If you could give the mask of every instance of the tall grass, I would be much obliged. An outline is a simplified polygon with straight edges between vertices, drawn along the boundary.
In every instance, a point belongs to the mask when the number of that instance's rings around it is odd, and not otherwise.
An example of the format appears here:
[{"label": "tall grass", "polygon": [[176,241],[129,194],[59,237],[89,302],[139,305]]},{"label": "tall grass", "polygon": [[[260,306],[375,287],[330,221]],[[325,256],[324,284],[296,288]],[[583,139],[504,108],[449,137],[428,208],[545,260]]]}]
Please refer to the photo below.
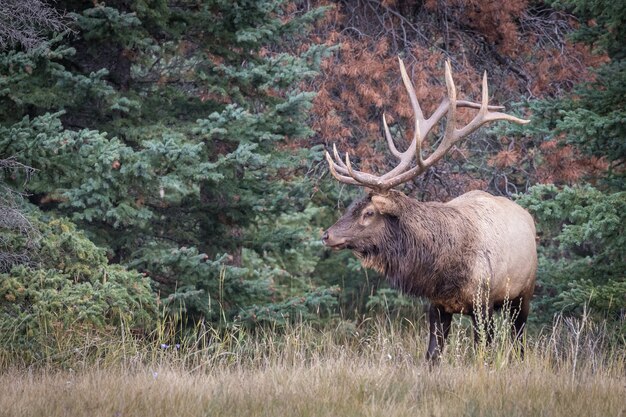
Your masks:
[{"label": "tall grass", "polygon": [[68,346],[64,353],[27,366],[11,363],[10,358],[2,357],[4,369],[0,376],[0,416],[291,416],[487,416],[496,415],[519,416],[623,416],[626,409],[626,359],[623,345],[611,344],[605,328],[584,316],[579,320],[557,318],[552,328],[526,340],[525,360],[520,359],[509,337],[498,337],[498,332],[510,334],[508,326],[496,324],[494,342],[489,346],[473,343],[473,336],[464,322],[457,320],[439,366],[431,367],[423,361],[428,336],[422,325],[386,317],[368,320],[357,326],[346,322],[322,328],[302,323],[279,329],[269,329],[252,332],[242,327],[219,329],[200,324],[190,336],[178,341],[168,326],[161,326],[151,344],[120,328],[118,337],[95,337],[77,346]]}]

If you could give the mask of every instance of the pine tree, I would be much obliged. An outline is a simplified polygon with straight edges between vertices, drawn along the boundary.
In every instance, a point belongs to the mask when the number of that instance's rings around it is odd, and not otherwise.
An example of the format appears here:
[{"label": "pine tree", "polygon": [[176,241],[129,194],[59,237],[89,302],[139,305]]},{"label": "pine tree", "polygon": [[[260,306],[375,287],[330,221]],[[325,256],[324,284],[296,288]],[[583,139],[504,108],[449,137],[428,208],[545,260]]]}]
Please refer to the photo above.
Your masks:
[{"label": "pine tree", "polygon": [[22,173],[27,178],[31,176],[34,170],[30,167],[20,163],[13,158],[0,159],[0,273],[7,272],[17,265],[30,265],[36,244],[38,232],[24,211],[24,196],[16,190],[8,186],[5,177]]},{"label": "pine tree", "polygon": [[[626,268],[624,230],[626,207],[626,195],[624,191],[624,164],[626,160],[626,89],[626,49],[623,43],[626,11],[622,4],[608,1],[566,0],[551,2],[556,6],[571,10],[582,22],[579,29],[573,34],[574,39],[589,45],[599,54],[606,54],[605,64],[595,70],[595,80],[575,86],[570,95],[532,103],[536,120],[532,135],[554,154],[560,154],[559,163],[569,175],[569,181],[561,181],[555,185],[539,185],[531,188],[529,194],[520,198],[520,202],[530,209],[538,221],[541,234],[539,292],[536,297],[539,308],[547,316],[560,312],[580,315],[585,308],[621,327],[623,334],[624,293],[626,289]],[[584,181],[592,182],[593,187]]]},{"label": "pine tree", "polygon": [[[39,232],[28,251],[30,262],[13,265],[9,271],[0,271],[0,330],[4,336],[0,342],[0,356],[17,361],[33,362],[55,357],[62,362],[62,355],[73,354],[74,350],[85,345],[85,340],[109,339],[112,335],[130,331],[144,335],[151,333],[158,315],[156,298],[147,279],[136,272],[127,270],[119,265],[110,265],[103,250],[97,247],[69,221],[62,219],[53,219],[31,218],[32,226]],[[23,240],[13,239],[12,243],[19,249],[24,247]]]},{"label": "pine tree", "polygon": [[588,185],[559,188],[553,185],[537,185],[526,195],[517,200],[532,212],[538,224],[538,233],[541,239],[539,270],[539,283],[535,303],[539,315],[548,321],[555,313],[580,314],[586,309],[595,315],[620,323],[625,307],[624,296],[626,289],[626,239],[623,228],[626,223],[626,192],[605,193]]},{"label": "pine tree", "polygon": [[[17,155],[40,172],[28,185],[32,201],[44,210],[72,219],[97,244],[106,248],[109,260],[140,271],[148,277],[165,306],[175,315],[183,311],[186,319],[207,319],[216,322],[244,319],[253,322],[262,315],[255,312],[267,307],[274,319],[327,311],[336,301],[336,289],[324,287],[311,279],[320,247],[312,221],[318,211],[303,198],[312,186],[303,174],[321,158],[320,148],[294,150],[289,141],[311,135],[305,119],[314,93],[306,91],[304,81],[314,76],[328,48],[314,45],[299,49],[295,41],[324,10],[300,11],[286,3],[273,1],[243,1],[177,2],[176,7],[156,1],[112,2],[73,11],[76,34],[70,38],[56,38],[30,51],[9,50],[0,57],[2,80],[0,142],[1,155]],[[74,7],[73,3],[58,1],[56,8]]]},{"label": "pine tree", "polygon": [[626,161],[626,68],[626,47],[623,42],[626,37],[626,10],[621,3],[602,0],[562,0],[553,2],[556,6],[572,10],[583,22],[573,36],[578,41],[588,44],[598,53],[606,53],[609,61],[596,70],[594,81],[579,85],[571,96],[558,101],[545,103],[542,109],[552,117],[554,129],[566,137],[566,142],[572,144],[592,156],[605,158],[609,164],[609,171],[606,179],[612,189],[624,190],[624,165]]}]

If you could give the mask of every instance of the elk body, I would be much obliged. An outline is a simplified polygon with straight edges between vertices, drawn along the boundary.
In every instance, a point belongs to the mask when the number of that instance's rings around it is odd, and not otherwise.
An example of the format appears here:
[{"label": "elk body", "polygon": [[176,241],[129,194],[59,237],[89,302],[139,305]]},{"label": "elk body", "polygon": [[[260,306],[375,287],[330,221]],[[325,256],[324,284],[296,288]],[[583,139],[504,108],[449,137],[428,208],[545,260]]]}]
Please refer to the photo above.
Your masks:
[{"label": "elk body", "polygon": [[[384,116],[383,121],[386,138],[392,154],[399,159],[399,164],[388,173],[378,176],[352,169],[348,154],[343,161],[333,146],[334,159],[327,151],[326,155],[332,175],[341,182],[365,187],[369,190],[365,196],[353,202],[346,212],[322,237],[323,243],[331,248],[352,250],[365,266],[382,272],[393,286],[408,294],[427,298],[431,303],[429,311],[430,337],[427,358],[433,360],[439,357],[449,331],[453,313],[471,314],[475,324],[501,308],[507,299],[515,313],[513,333],[519,338],[525,325],[535,284],[537,263],[534,220],[524,209],[504,197],[496,197],[481,191],[471,191],[446,203],[417,201],[392,188],[420,174],[444,156],[451,147],[485,123],[501,119],[523,124],[529,122],[494,110],[501,107],[489,106],[486,73],[483,79],[482,104],[456,100],[456,92],[448,62],[445,71],[448,94],[430,118],[424,118],[411,82],[400,59],[400,69],[415,115],[414,136],[406,152],[399,152],[395,146]],[[443,115],[447,115],[447,125],[439,146],[428,158],[423,159],[421,149],[423,140]],[[478,113],[469,124],[459,129],[455,128],[455,114],[458,107],[478,108]]]}]

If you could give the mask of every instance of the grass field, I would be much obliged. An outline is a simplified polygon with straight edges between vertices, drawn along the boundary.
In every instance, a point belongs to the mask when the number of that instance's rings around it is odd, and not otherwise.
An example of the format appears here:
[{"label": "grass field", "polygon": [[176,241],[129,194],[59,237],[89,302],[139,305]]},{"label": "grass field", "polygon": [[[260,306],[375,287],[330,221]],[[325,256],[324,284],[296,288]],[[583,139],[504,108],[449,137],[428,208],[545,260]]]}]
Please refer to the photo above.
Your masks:
[{"label": "grass field", "polygon": [[525,359],[521,361],[507,337],[497,338],[493,346],[474,345],[463,325],[455,327],[441,364],[430,368],[423,360],[426,338],[424,331],[407,323],[382,320],[355,327],[339,326],[320,330],[308,325],[294,326],[279,333],[268,331],[252,335],[241,328],[223,332],[204,328],[205,337],[181,346],[148,346],[137,340],[112,341],[92,340],[55,361],[27,366],[7,363],[0,377],[0,416],[304,416],[624,416],[626,411],[625,357],[622,344],[609,344],[604,328],[579,321],[558,321],[549,332],[528,338]]}]

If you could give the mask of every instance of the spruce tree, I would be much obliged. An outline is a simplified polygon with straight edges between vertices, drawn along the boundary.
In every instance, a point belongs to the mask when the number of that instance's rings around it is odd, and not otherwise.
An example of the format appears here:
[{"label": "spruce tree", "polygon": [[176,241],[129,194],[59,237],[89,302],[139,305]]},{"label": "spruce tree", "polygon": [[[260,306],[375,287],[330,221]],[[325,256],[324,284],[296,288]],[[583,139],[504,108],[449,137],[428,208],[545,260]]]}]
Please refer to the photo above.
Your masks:
[{"label": "spruce tree", "polygon": [[140,271],[147,276],[167,309],[175,314],[182,312],[187,319],[206,319],[217,322],[245,319],[251,322],[326,314],[335,302],[336,289],[322,287],[312,277],[320,247],[312,221],[318,210],[305,199],[312,186],[304,173],[321,158],[320,148],[295,148],[289,144],[312,134],[305,122],[314,93],[306,91],[306,81],[316,74],[327,47],[315,45],[299,49],[293,40],[303,37],[311,24],[324,10],[298,11],[279,1],[246,1],[168,2],[138,0],[111,2],[87,8],[59,0],[54,7],[69,11],[75,22],[73,36],[57,37],[32,50],[7,50],[0,57],[1,84],[0,107],[0,156],[15,155],[40,171],[28,184],[31,200],[41,209],[73,220],[96,245],[106,248],[109,261]]},{"label": "spruce tree", "polygon": [[539,185],[530,189],[528,195],[521,197],[520,202],[531,210],[538,221],[541,240],[539,281],[536,303],[546,319],[554,313],[581,314],[585,308],[593,314],[608,319],[623,330],[624,294],[626,287],[626,267],[624,231],[626,207],[626,194],[624,190],[624,164],[626,160],[626,68],[624,38],[626,10],[620,2],[577,0],[559,0],[550,3],[574,13],[583,23],[571,36],[578,41],[586,43],[598,54],[606,54],[605,64],[596,69],[594,81],[577,85],[569,95],[532,103],[535,121],[531,131],[538,142],[552,142],[564,149],[575,149],[602,170],[594,169],[595,175],[576,175],[581,168],[572,163],[571,167],[577,184],[568,187],[563,184]]}]

